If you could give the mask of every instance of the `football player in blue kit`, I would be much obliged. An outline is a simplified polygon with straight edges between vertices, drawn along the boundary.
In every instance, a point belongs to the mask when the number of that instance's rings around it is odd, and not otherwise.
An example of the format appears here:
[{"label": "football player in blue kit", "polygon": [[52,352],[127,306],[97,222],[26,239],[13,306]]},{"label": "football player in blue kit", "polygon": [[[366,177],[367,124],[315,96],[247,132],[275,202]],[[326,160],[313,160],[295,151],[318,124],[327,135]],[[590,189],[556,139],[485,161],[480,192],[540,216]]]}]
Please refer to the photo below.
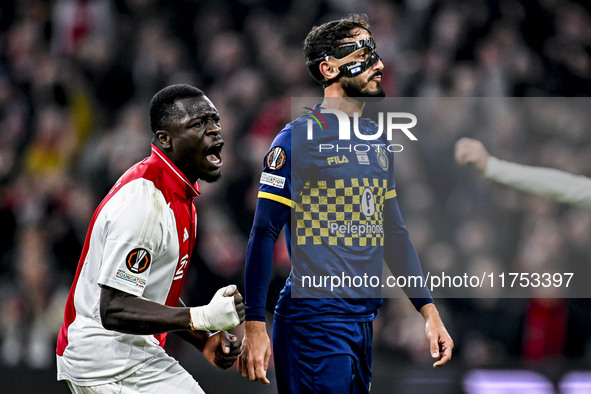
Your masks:
[{"label": "football player in blue kit", "polygon": [[[302,288],[303,278],[342,278],[345,283],[347,277],[381,277],[384,259],[394,274],[422,276],[422,268],[401,216],[396,197],[392,152],[385,148],[388,141],[382,136],[371,142],[368,136],[377,134],[378,125],[369,119],[359,118],[357,131],[347,143],[363,145],[367,149],[322,150],[317,147],[334,145],[336,136],[326,131],[339,129],[338,110],[353,119],[354,113],[360,114],[368,98],[385,96],[381,83],[383,67],[365,15],[352,15],[314,28],[303,43],[309,71],[324,87],[324,102],[288,125],[278,134],[265,158],[254,221],[248,244],[245,279],[246,324],[238,372],[251,380],[269,384],[266,374],[271,353],[271,343],[266,331],[265,308],[275,242],[284,226],[293,269],[275,308],[273,338],[278,393],[368,393],[371,386],[372,324],[383,301],[378,289],[366,285],[352,290],[350,284],[331,293],[330,282],[321,288]],[[426,320],[425,330],[436,366],[444,365],[451,358],[453,343],[425,286],[405,290],[412,303]],[[311,128],[313,141],[306,139]]]}]

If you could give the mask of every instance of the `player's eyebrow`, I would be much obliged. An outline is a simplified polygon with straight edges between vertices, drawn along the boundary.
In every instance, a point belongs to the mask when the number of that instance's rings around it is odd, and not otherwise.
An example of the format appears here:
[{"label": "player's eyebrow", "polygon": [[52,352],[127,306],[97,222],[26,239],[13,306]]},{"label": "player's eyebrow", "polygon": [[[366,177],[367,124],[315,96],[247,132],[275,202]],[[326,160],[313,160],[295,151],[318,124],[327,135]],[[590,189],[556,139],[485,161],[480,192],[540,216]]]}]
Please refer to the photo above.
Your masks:
[{"label": "player's eyebrow", "polygon": [[219,113],[212,111],[208,111],[206,112],[200,112],[196,114],[189,114],[189,118],[190,120],[197,119],[218,118],[219,118]]},{"label": "player's eyebrow", "polygon": [[196,119],[213,118],[219,118],[219,114],[217,111],[211,110],[206,110],[194,107],[189,107],[187,109],[185,117],[186,121],[192,121]]},{"label": "player's eyebrow", "polygon": [[189,126],[193,125],[194,122],[200,121],[207,122],[208,120],[212,120],[215,122],[219,122],[220,118],[219,113],[212,111],[202,111],[192,114],[188,113],[184,119],[183,118],[183,123]]}]

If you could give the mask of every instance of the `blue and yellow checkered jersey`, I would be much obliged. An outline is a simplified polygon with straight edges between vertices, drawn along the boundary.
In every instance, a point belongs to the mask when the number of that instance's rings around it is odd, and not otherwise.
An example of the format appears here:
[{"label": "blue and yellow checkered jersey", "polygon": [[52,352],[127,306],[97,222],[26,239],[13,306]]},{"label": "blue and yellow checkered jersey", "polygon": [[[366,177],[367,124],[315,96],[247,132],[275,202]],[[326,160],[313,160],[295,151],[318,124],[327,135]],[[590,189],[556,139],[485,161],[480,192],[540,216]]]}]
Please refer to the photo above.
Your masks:
[{"label": "blue and yellow checkered jersey", "polygon": [[[374,319],[381,304],[381,287],[370,287],[368,279],[375,277],[381,280],[384,249],[383,209],[385,200],[396,196],[392,153],[387,148],[389,144],[384,133],[381,138],[367,141],[357,137],[351,124],[351,140],[339,140],[339,126],[335,114],[322,114],[327,123],[313,121],[311,115],[304,115],[286,126],[275,139],[266,157],[258,198],[265,198],[290,206],[292,210],[290,224],[285,229],[292,265],[292,271],[281,294],[276,310],[276,317],[286,321],[368,321]],[[379,125],[363,117],[359,122],[359,133],[366,135],[375,135]],[[334,287],[335,282],[331,277],[338,277],[344,286]],[[320,112],[321,108],[316,106],[314,110]],[[310,130],[308,120],[312,120]]]}]

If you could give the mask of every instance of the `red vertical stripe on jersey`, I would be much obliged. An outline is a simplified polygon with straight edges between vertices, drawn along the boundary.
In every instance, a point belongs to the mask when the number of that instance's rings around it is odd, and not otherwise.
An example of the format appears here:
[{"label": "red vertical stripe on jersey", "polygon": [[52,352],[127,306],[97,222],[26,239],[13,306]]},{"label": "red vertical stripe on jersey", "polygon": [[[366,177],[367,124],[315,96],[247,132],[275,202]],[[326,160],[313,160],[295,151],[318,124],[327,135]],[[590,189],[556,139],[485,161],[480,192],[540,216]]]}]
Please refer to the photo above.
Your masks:
[{"label": "red vertical stripe on jersey", "polygon": [[[185,281],[195,241],[196,215],[195,207],[192,200],[182,203],[178,200],[170,206],[175,213],[179,247],[179,258],[172,283],[166,300],[165,305],[175,307],[178,305],[183,286]],[[166,341],[167,333],[153,335],[159,342],[163,347]],[[186,230],[190,236],[187,239],[183,238]],[[182,271],[182,278],[175,279],[178,272],[180,277]],[[187,256],[185,263],[183,265],[183,257]],[[182,218],[182,220],[177,219]]]}]

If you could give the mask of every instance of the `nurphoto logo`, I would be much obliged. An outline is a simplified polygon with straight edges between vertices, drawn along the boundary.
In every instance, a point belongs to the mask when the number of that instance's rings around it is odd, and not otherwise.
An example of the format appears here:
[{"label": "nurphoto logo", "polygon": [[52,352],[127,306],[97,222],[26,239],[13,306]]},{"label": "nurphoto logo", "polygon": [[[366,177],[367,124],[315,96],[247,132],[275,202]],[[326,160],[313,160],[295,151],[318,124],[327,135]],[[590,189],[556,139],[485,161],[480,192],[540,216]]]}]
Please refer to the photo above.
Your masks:
[{"label": "nurphoto logo", "polygon": [[[373,134],[364,134],[359,131],[359,113],[354,113],[353,120],[353,130],[355,137],[363,141],[374,141],[380,138],[383,134],[385,129],[388,142],[392,140],[394,130],[402,131],[411,141],[418,141],[417,137],[409,130],[417,124],[417,119],[414,114],[406,112],[378,112],[378,130]],[[312,112],[305,113],[311,117],[307,123],[307,140],[314,140],[314,133],[313,126],[315,121],[319,126],[321,132],[329,131],[327,123],[322,114],[332,114],[337,117],[339,129],[338,136],[339,141],[351,141],[351,122],[349,117],[345,112],[335,109],[326,109],[322,108],[319,112],[307,107],[304,107]],[[403,150],[402,144],[370,144],[341,145],[337,144],[319,144],[319,152],[333,150],[337,152],[342,151],[368,152],[373,147],[379,149],[383,149],[393,152],[399,152]],[[405,119],[410,121],[403,123],[396,123],[401,119]]]}]

